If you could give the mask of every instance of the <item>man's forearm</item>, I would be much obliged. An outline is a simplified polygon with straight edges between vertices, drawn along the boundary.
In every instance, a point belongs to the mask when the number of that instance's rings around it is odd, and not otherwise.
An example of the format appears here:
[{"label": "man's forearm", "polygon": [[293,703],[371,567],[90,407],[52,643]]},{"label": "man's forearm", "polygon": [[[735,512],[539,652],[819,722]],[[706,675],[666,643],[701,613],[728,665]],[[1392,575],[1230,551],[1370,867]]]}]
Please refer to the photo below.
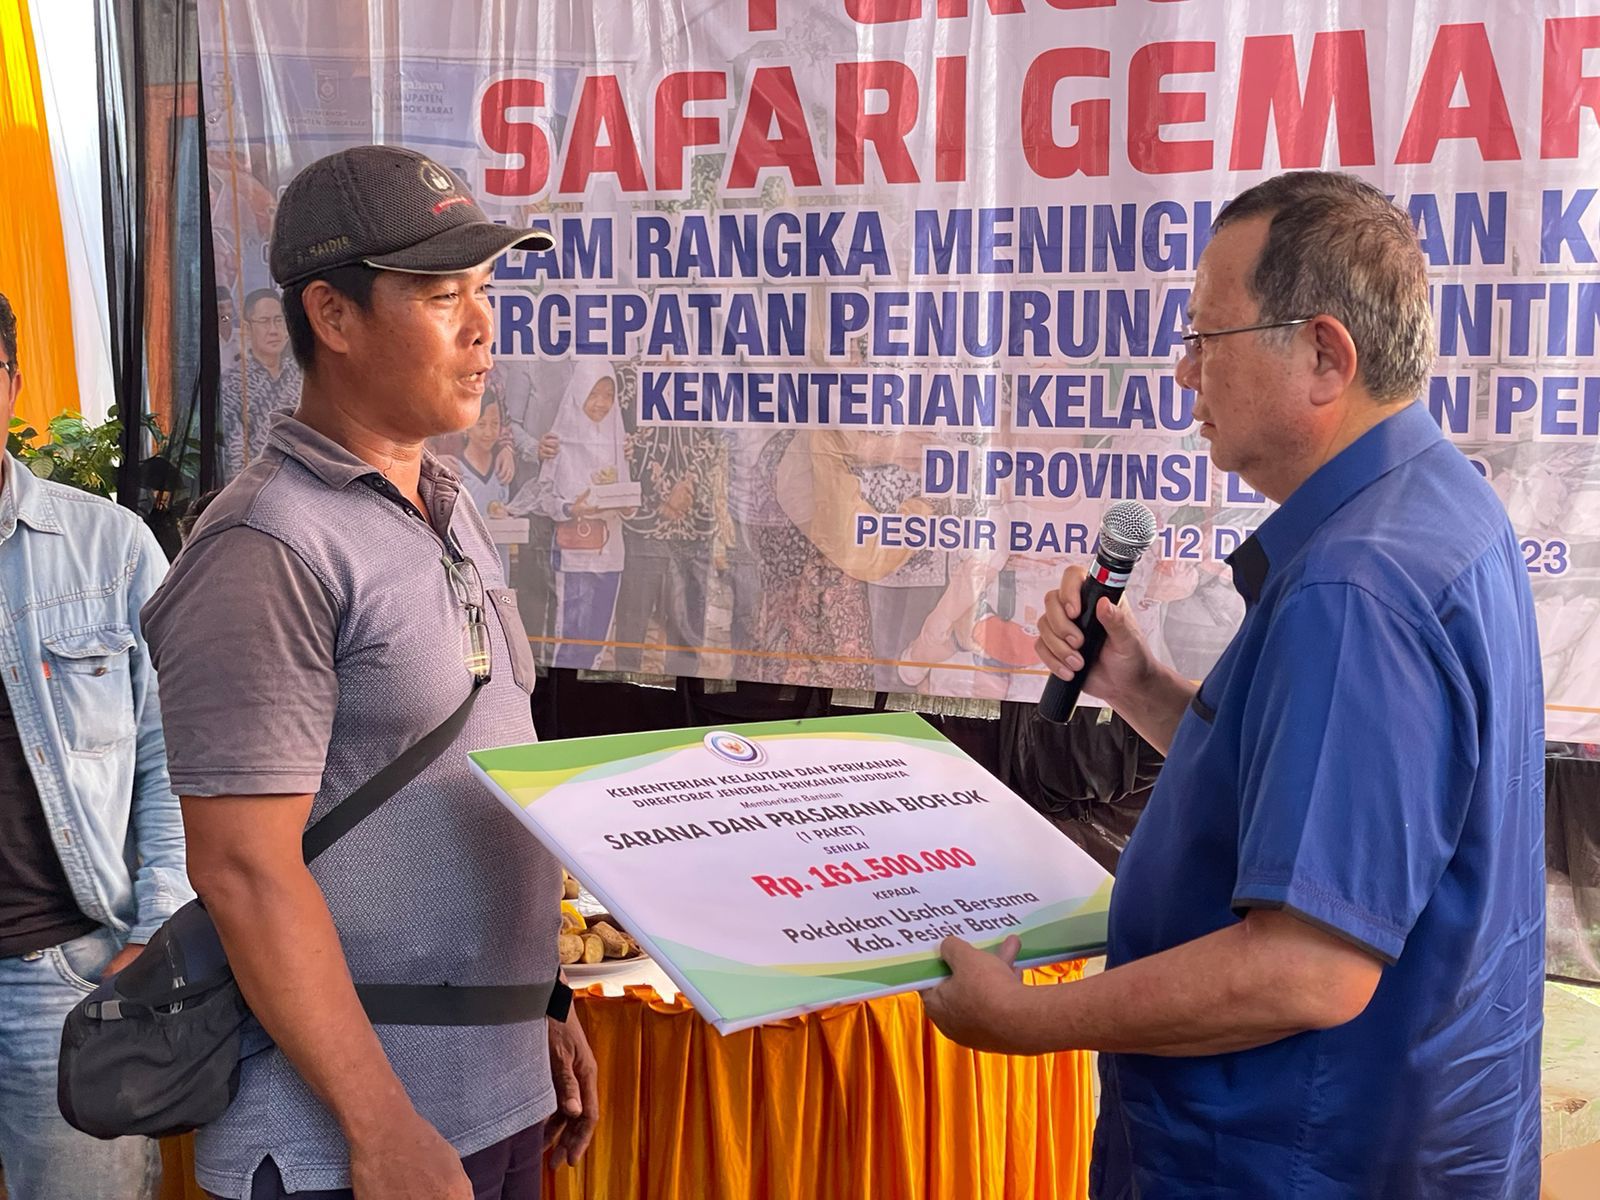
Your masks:
[{"label": "man's forearm", "polygon": [[[1332,1027],[1351,1019],[1363,1009],[1377,980],[1378,965],[1353,946],[1331,946],[1290,936],[1262,935],[1260,928],[1245,922],[1072,984],[1024,989],[1014,1023],[1017,1053],[1038,1053],[1068,1049],[1090,1049],[1103,1052],[1192,1057],[1247,1050],[1313,1029]],[[1296,919],[1272,913],[1271,920],[1279,923]],[[1310,938],[1326,938],[1312,930]]]},{"label": "man's forearm", "polygon": [[1198,690],[1195,685],[1164,664],[1152,664],[1151,669],[1139,688],[1127,695],[1107,696],[1112,708],[1142,737],[1163,755],[1168,753],[1180,721]]},{"label": "man's forearm", "polygon": [[411,1106],[356,995],[335,928],[324,899],[308,869],[300,866],[279,871],[240,870],[207,879],[200,893],[219,930],[234,973],[251,1010],[303,1078],[333,1114],[351,1143],[399,1113],[410,1114]]}]

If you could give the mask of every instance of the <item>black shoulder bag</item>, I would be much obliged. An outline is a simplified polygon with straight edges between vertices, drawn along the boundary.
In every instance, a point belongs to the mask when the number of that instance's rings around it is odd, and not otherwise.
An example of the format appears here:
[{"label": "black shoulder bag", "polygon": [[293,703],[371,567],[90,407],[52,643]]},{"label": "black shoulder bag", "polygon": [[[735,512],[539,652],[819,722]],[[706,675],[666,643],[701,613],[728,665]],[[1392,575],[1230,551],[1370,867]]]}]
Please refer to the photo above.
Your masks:
[{"label": "black shoulder bag", "polygon": [[[58,1077],[58,1104],[65,1119],[78,1130],[105,1139],[131,1135],[162,1137],[187,1132],[220,1118],[237,1092],[241,1059],[272,1044],[242,997],[214,924],[199,899],[182,907],[160,928],[134,963],[96,988],[73,1008],[64,1025]],[[548,1017],[565,1020],[572,992],[557,979],[536,984],[492,986],[412,985],[356,985],[357,994],[374,1025],[497,1025]],[[483,684],[476,681],[469,695],[447,719],[306,830],[302,849],[308,864],[413,779],[453,742],[464,726]]]}]

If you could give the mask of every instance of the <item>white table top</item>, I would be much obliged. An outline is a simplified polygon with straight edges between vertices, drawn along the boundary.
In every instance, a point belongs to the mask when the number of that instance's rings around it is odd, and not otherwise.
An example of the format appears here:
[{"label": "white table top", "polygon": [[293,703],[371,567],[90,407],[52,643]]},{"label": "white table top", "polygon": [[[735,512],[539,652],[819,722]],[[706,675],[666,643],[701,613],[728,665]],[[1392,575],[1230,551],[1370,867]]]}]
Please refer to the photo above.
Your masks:
[{"label": "white table top", "polygon": [[649,985],[666,1001],[678,997],[678,989],[667,974],[651,958],[643,957],[636,961],[617,965],[616,970],[589,977],[574,977],[568,968],[568,984],[577,992],[598,984],[606,996],[622,996],[628,986]]}]

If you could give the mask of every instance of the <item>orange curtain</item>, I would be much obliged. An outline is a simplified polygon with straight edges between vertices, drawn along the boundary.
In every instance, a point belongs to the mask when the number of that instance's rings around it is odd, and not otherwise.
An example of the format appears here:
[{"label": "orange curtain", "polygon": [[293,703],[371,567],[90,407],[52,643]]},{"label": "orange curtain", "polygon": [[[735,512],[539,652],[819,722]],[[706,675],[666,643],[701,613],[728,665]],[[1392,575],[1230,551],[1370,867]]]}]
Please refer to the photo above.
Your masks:
[{"label": "orange curtain", "polygon": [[19,319],[19,359],[25,380],[16,415],[38,428],[56,414],[79,406],[68,277],[55,178],[45,120],[43,97],[27,0],[0,0],[0,162],[5,181],[0,210],[0,290],[10,299]]}]

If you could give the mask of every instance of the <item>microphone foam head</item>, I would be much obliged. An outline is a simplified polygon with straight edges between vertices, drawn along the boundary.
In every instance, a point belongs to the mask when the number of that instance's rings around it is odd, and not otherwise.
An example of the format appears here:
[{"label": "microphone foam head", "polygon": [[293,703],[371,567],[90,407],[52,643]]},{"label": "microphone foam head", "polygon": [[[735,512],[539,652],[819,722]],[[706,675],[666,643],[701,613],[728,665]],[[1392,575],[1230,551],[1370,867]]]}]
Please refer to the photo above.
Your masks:
[{"label": "microphone foam head", "polygon": [[1115,557],[1130,562],[1136,561],[1154,540],[1156,533],[1156,519],[1150,509],[1138,501],[1124,500],[1114,504],[1105,512],[1100,532],[1101,546]]}]

